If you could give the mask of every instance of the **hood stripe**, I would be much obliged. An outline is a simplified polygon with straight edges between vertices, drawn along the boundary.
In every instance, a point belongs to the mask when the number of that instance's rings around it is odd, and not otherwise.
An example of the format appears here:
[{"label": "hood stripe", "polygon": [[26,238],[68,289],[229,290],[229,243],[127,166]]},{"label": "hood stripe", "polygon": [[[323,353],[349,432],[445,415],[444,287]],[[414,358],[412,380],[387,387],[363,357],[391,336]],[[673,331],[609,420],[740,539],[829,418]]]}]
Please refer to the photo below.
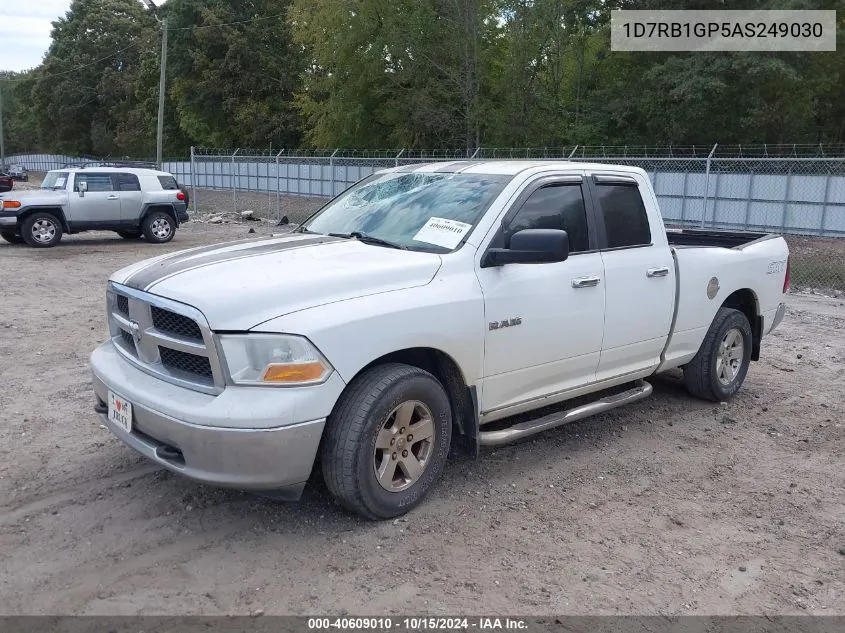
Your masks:
[{"label": "hood stripe", "polygon": [[124,283],[128,286],[141,290],[149,290],[153,285],[181,272],[205,266],[269,253],[306,247],[331,242],[343,241],[343,238],[320,235],[294,239],[274,240],[268,243],[259,242],[250,247],[233,250],[221,250],[226,245],[220,244],[175,254],[172,256],[153,263],[130,276]]}]

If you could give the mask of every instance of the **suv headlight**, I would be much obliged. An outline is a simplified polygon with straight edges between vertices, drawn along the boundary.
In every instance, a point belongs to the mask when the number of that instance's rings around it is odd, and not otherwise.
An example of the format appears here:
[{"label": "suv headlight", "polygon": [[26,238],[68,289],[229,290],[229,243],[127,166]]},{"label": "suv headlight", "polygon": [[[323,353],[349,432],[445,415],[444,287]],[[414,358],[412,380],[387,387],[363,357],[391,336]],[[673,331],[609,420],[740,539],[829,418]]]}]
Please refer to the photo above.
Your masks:
[{"label": "suv headlight", "polygon": [[319,384],[327,380],[333,370],[332,366],[306,338],[294,335],[266,334],[256,334],[218,335],[228,375],[232,383],[237,385],[296,386]]}]

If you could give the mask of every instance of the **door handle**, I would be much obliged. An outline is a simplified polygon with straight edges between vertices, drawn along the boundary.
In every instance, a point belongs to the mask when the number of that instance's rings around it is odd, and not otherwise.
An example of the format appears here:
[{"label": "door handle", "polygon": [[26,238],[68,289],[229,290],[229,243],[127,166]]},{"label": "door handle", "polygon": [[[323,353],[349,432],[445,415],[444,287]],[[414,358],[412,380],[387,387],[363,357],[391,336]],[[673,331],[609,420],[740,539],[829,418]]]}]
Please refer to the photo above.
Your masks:
[{"label": "door handle", "polygon": [[578,278],[572,279],[572,287],[577,289],[578,288],[583,288],[594,287],[598,285],[600,281],[600,277],[585,277],[583,278]]},{"label": "door handle", "polygon": [[668,276],[669,272],[669,267],[660,267],[658,268],[653,268],[647,269],[646,273],[648,278],[659,277],[663,277]]},{"label": "door handle", "polygon": [[118,200],[120,196],[116,195],[110,195],[105,199],[110,200]]}]

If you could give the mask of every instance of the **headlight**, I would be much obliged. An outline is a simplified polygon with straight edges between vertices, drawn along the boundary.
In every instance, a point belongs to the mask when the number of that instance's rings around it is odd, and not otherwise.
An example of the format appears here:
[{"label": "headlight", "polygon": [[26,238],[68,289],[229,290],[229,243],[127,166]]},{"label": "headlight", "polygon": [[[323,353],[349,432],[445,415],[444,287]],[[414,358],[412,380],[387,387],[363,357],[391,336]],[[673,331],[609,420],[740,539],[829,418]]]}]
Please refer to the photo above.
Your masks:
[{"label": "headlight", "polygon": [[257,385],[298,386],[323,383],[333,371],[330,364],[307,339],[295,335],[257,334],[219,335],[219,339],[230,378],[235,385]]}]

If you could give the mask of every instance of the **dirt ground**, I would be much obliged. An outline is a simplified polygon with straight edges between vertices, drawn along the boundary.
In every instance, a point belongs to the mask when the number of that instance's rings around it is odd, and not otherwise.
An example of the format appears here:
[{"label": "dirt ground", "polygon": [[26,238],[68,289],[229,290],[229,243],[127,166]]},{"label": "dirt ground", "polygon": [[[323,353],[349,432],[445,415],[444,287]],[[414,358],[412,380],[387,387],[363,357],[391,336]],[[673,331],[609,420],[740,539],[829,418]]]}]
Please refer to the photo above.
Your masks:
[{"label": "dirt ground", "polygon": [[268,222],[212,224],[194,222],[182,227],[173,242],[164,246],[125,241],[108,232],[70,236],[52,250],[0,245],[0,614],[409,614],[845,614],[845,402],[845,306],[842,299],[792,294],[786,321],[764,344],[760,363],[753,364],[744,387],[731,403],[716,406],[689,398],[673,376],[655,381],[655,394],[646,401],[555,430],[518,445],[483,452],[481,459],[458,458],[448,464],[442,482],[426,502],[400,521],[366,522],[337,508],[318,479],[300,504],[283,504],[192,483],[147,463],[103,428],[94,413],[87,358],[106,335],[104,296],[106,277],[121,266],[168,251],[274,231]]}]

